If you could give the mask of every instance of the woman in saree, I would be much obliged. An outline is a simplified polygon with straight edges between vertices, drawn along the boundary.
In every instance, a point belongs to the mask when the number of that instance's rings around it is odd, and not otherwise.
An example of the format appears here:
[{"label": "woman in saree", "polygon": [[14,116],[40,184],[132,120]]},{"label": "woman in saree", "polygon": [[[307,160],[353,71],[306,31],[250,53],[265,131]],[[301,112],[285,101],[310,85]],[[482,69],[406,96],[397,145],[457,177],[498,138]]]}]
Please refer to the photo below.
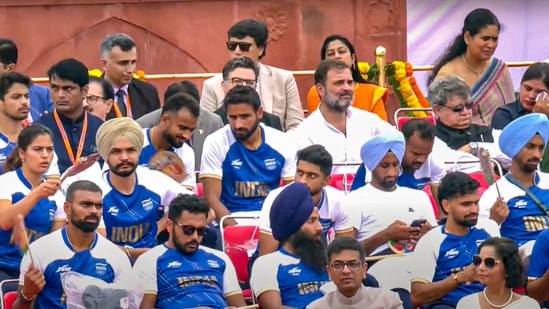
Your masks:
[{"label": "woman in saree", "polygon": [[[382,119],[387,121],[387,116],[385,108],[385,102],[387,98],[387,89],[377,85],[364,79],[359,71],[358,62],[354,48],[348,39],[340,35],[331,35],[325,39],[321,49],[321,60],[328,59],[334,59],[343,61],[351,68],[352,76],[355,83],[354,93],[355,97],[352,105],[357,108],[376,114]],[[314,85],[310,89],[307,98],[307,109],[309,113],[315,112],[320,103],[320,98]]]},{"label": "woman in saree", "polygon": [[497,108],[515,100],[515,95],[510,74],[506,64],[501,60],[492,56],[497,48],[500,29],[500,24],[496,16],[487,9],[480,8],[472,11],[465,17],[462,33],[457,36],[444,54],[435,65],[432,73],[428,79],[428,84],[437,79],[453,74],[463,78],[471,88],[473,104],[473,115],[472,122],[477,124],[490,126],[492,117]]}]

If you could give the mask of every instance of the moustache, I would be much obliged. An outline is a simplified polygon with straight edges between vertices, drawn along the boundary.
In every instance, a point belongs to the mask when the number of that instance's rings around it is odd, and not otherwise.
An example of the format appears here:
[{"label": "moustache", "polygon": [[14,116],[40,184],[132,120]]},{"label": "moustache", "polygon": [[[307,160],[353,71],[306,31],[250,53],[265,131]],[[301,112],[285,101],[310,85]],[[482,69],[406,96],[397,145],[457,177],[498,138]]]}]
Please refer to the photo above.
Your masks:
[{"label": "moustache", "polygon": [[185,246],[193,246],[191,245],[198,246],[199,244],[199,242],[192,240],[194,241],[190,241],[186,243],[185,242]]},{"label": "moustache", "polygon": [[95,215],[89,215],[91,216],[87,216],[83,219],[86,221],[87,220],[94,219],[98,221],[100,220],[99,216]]},{"label": "moustache", "polygon": [[115,166],[118,168],[126,165],[129,166],[134,167],[135,165],[134,163],[130,162],[125,162],[121,163]]}]

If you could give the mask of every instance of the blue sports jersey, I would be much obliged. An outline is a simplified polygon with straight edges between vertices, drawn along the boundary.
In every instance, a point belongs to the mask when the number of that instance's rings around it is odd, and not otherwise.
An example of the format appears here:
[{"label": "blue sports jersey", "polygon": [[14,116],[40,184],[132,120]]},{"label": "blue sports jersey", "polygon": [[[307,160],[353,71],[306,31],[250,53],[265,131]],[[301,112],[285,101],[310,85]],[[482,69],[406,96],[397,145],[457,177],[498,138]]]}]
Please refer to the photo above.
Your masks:
[{"label": "blue sports jersey", "polygon": [[[414,251],[414,257],[417,262],[413,264],[412,273],[412,281],[423,282],[439,282],[463,270],[472,263],[473,256],[478,254],[478,246],[485,240],[497,235],[497,226],[494,227],[495,231],[490,233],[486,229],[474,227],[465,235],[461,236],[446,233],[444,225],[434,228],[422,237],[419,241]],[[456,305],[461,298],[468,295],[482,291],[483,285],[478,282],[468,284],[463,284],[442,298],[443,301],[451,304]]]},{"label": "blue sports jersey", "polygon": [[[549,228],[549,217],[540,208],[528,194],[506,177],[502,177],[497,182],[498,189],[494,184],[484,192],[479,203],[480,206],[479,217],[485,218],[489,218],[490,210],[500,193],[506,203],[509,209],[509,214],[505,221],[501,224],[501,235],[514,240],[519,247],[529,241],[535,240],[541,232]],[[549,205],[549,174],[537,172],[534,181],[535,185],[528,188],[530,192],[538,198],[544,205]]]},{"label": "blue sports jersey", "polygon": [[262,293],[271,290],[279,292],[282,300],[282,305],[294,308],[304,308],[311,303],[323,296],[320,287],[329,281],[328,274],[323,270],[319,272],[311,268],[304,263],[297,257],[287,252],[283,247],[277,251],[260,257],[255,262],[252,271],[250,284],[257,298]]},{"label": "blue sports jersey", "polygon": [[[50,234],[31,244],[30,249],[33,255],[34,266],[42,272],[45,278],[46,284],[43,290],[36,299],[35,309],[46,309],[67,308],[65,296],[61,280],[61,274],[66,272],[71,271],[100,279],[108,283],[112,283],[131,275],[131,268],[128,257],[119,248],[97,233],[89,250],[75,252],[68,238],[66,229],[64,228]],[[24,276],[31,262],[29,256],[25,255],[21,263],[20,285],[24,284]]]},{"label": "blue sports jersey", "polygon": [[[62,199],[63,200],[62,194],[58,192],[54,197],[40,199],[38,202],[27,215],[24,220],[29,240],[31,243],[51,231],[53,220],[64,220],[66,216],[63,209]],[[16,204],[23,199],[31,192],[32,186],[24,176],[21,168],[0,176],[0,200],[9,200],[12,205]],[[0,252],[3,252],[0,256],[0,268],[14,270],[18,270],[20,265],[22,255],[19,248],[14,242],[14,236],[11,230],[0,230]]]},{"label": "blue sports jersey", "polygon": [[134,267],[137,272],[144,287],[145,293],[156,294],[157,298],[155,308],[188,308],[205,307],[215,309],[223,309],[227,307],[226,297],[241,293],[234,268],[228,256],[220,251],[204,247],[199,248],[194,254],[187,255],[163,245],[159,245],[139,257]]},{"label": "blue sports jersey", "polygon": [[110,171],[105,171],[103,175],[104,180],[103,201],[104,208],[103,217],[108,239],[120,246],[130,246],[134,248],[153,248],[156,244],[156,237],[158,229],[157,224],[158,215],[160,211],[166,213],[169,203],[179,194],[193,194],[188,190],[167,176],[160,172],[150,170],[144,167],[138,167],[135,172],[136,182],[136,186],[132,194],[128,195],[122,194],[112,187],[109,178]]},{"label": "blue sports jersey", "polygon": [[545,230],[539,234],[535,242],[532,253],[530,257],[530,262],[527,274],[528,274],[528,279],[531,280],[542,278],[549,269],[549,258],[547,254],[549,251],[549,230]]},{"label": "blue sports jersey", "polygon": [[[189,145],[185,143],[182,147],[176,148],[170,147],[168,150],[178,155],[181,160],[183,164],[185,176],[181,183],[181,184],[190,188],[196,188],[195,161],[195,156],[194,151]],[[142,130],[145,137],[143,147],[139,157],[139,165],[143,166],[148,167],[151,160],[158,152],[152,143],[151,136],[151,128],[147,128]]]},{"label": "blue sports jersey", "polygon": [[6,136],[1,133],[0,134],[0,175],[4,173],[4,170],[7,158],[8,158],[12,151],[16,148],[17,144],[10,141],[9,140]]},{"label": "blue sports jersey", "polygon": [[260,211],[264,200],[270,191],[280,186],[281,178],[291,180],[295,175],[295,152],[286,139],[284,133],[272,128],[260,125],[262,144],[255,150],[251,150],[235,139],[230,127],[228,125],[208,136],[204,146],[200,177],[209,177],[221,179],[221,201],[231,213],[250,211]]},{"label": "blue sports jersey", "polygon": [[[511,198],[507,202],[508,207],[512,208],[507,218],[501,225],[501,232],[502,236],[512,239],[520,246],[531,240],[535,240],[541,231],[549,228],[549,218],[539,207],[532,198],[526,194],[524,195]],[[538,188],[540,187],[534,185],[529,188],[530,192],[536,196],[540,201],[549,201],[549,190]],[[536,174],[536,182],[540,181],[539,178]]]}]

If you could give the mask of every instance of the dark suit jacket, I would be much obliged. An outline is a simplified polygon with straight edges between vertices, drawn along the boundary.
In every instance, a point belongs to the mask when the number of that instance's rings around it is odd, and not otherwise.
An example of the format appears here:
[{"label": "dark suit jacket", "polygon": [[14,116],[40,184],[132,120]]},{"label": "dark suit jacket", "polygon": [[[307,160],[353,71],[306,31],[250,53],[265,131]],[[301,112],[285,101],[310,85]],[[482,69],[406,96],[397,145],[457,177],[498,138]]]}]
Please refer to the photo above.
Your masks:
[{"label": "dark suit jacket", "polygon": [[[133,78],[128,87],[128,91],[131,103],[132,118],[136,119],[161,107],[159,97],[157,90],[155,86],[149,83],[134,79]],[[113,108],[107,116],[107,119],[115,118],[116,116]]]},{"label": "dark suit jacket", "polygon": [[[278,130],[283,131],[280,119],[278,116],[268,113],[264,111],[263,114],[263,118],[261,121],[267,126],[274,128]],[[224,124],[224,125],[228,124],[227,114],[225,109],[222,107],[217,110],[214,112],[220,116]]]},{"label": "dark suit jacket", "polygon": [[33,84],[29,89],[30,109],[29,111],[31,115],[31,119],[34,121],[38,120],[40,117],[46,113],[52,112],[54,108],[54,105],[51,99],[49,89],[41,85]]}]

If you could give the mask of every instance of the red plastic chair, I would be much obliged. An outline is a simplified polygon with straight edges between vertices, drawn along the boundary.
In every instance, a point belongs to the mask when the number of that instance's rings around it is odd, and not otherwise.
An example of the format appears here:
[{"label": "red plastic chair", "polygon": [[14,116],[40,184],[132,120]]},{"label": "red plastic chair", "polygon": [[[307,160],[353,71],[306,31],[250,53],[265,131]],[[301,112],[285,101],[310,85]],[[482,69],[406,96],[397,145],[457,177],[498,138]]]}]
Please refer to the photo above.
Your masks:
[{"label": "red plastic chair", "polygon": [[197,194],[199,197],[203,197],[204,195],[203,189],[203,185],[204,184],[200,183],[195,184],[197,185]]},{"label": "red plastic chair", "polygon": [[439,214],[439,210],[438,205],[435,198],[432,193],[430,184],[427,184],[423,189],[423,191],[427,193],[430,199],[434,212],[436,218],[437,218]]},{"label": "red plastic chair", "polygon": [[[249,284],[249,275],[248,271],[249,253],[256,250],[259,239],[259,226],[249,225],[235,225],[221,228],[221,234],[223,250],[229,257],[235,268],[237,278],[240,284]],[[245,289],[242,294],[247,301],[253,301],[253,294],[251,289]],[[253,219],[256,217],[235,217],[227,216],[221,219],[220,226],[223,226],[223,221],[229,218],[234,219],[244,218]]]},{"label": "red plastic chair", "polygon": [[[478,194],[480,198],[484,192],[489,188],[490,184],[486,181],[485,176],[483,172],[476,172],[468,174],[469,176],[479,182],[480,186],[478,190]],[[494,175],[494,177],[496,181],[500,178],[498,175]]]},{"label": "red plastic chair", "polygon": [[[432,108],[401,108],[396,110],[394,116],[394,120],[398,130],[400,131],[403,125],[407,122],[412,119],[421,119],[426,120],[432,124],[434,125],[436,122],[436,120],[433,113],[432,112]],[[405,116],[399,117],[400,112],[401,113],[408,112],[416,112],[421,111],[426,112],[430,116],[426,117],[415,117]]]},{"label": "red plastic chair", "polygon": [[16,291],[12,291],[4,294],[3,299],[3,308],[6,309],[12,309],[13,305],[17,298],[18,294]]},{"label": "red plastic chair", "polygon": [[353,183],[355,174],[348,173],[350,174],[336,174],[332,175],[329,185],[341,191],[349,192]]}]

